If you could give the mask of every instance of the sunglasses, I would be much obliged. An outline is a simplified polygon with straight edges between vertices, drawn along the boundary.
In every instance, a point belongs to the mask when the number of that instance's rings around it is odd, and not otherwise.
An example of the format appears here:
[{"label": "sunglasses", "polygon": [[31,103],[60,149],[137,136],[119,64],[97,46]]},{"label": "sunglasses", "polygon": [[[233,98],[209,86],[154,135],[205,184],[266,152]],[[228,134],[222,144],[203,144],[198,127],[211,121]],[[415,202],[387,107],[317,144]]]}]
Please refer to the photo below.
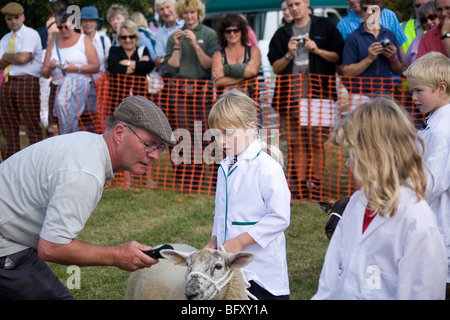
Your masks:
[{"label": "sunglasses", "polygon": [[428,20],[433,20],[437,19],[438,15],[437,17],[437,14],[431,14],[427,16],[420,19],[421,23],[423,24],[427,23]]},{"label": "sunglasses", "polygon": [[62,25],[58,25],[57,28],[57,29],[62,30],[62,29],[69,30],[70,29],[67,25],[63,26]]},{"label": "sunglasses", "polygon": [[227,34],[236,33],[234,34],[241,32],[241,29],[239,28],[236,28],[232,29],[227,29],[223,32],[226,34]]},{"label": "sunglasses", "polygon": [[128,35],[122,36],[123,35],[119,36],[119,39],[124,40],[128,38],[131,39],[131,40],[136,38],[136,35]]}]

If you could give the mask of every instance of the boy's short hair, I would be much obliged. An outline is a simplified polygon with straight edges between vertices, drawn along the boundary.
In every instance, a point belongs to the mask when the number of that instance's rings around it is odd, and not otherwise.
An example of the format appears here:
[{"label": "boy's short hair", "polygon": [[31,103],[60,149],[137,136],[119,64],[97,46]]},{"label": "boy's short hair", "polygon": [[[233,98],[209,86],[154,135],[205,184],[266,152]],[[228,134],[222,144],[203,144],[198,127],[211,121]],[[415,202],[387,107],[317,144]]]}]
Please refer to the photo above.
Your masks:
[{"label": "boy's short hair", "polygon": [[385,8],[385,4],[384,0],[362,0],[360,1],[360,5],[361,9],[364,5],[376,5],[380,7],[380,10],[383,10]]},{"label": "boy's short hair", "polygon": [[438,89],[440,83],[443,82],[447,83],[447,90],[446,94],[450,96],[450,59],[441,53],[437,52],[430,52],[419,58],[412,63],[407,69],[404,73],[405,78],[416,78],[422,80],[426,85],[431,87],[434,92],[437,88]]}]

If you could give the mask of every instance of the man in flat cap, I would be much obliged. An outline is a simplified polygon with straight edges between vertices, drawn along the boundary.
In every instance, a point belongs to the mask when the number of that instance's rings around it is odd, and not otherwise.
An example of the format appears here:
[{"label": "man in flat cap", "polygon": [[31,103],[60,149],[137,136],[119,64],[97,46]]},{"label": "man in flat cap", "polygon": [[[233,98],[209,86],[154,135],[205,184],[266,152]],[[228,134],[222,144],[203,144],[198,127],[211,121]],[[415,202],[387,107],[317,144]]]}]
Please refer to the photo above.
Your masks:
[{"label": "man in flat cap", "polygon": [[26,132],[30,143],[35,143],[41,140],[43,136],[40,124],[40,87],[39,80],[42,63],[42,46],[39,34],[35,30],[24,25],[25,18],[23,7],[19,4],[11,1],[0,10],[5,17],[6,23],[11,31],[0,40],[0,69],[3,69],[5,77],[0,93],[0,110],[1,127],[6,143],[6,150],[3,158],[7,158],[16,152],[20,150],[19,128],[22,116],[26,128]]},{"label": "man in flat cap", "polygon": [[79,132],[52,137],[21,150],[0,164],[0,250],[0,299],[73,299],[74,297],[58,279],[44,261],[68,265],[86,266],[91,265],[114,266],[130,271],[151,266],[157,262],[142,252],[152,248],[134,241],[116,247],[96,245],[82,242],[76,238],[100,200],[105,185],[118,172],[128,171],[138,175],[144,174],[152,161],[159,159],[159,153],[166,149],[166,145],[172,145],[172,130],[164,114],[159,107],[143,96],[126,97],[107,121],[105,133],[101,135],[87,132]]}]

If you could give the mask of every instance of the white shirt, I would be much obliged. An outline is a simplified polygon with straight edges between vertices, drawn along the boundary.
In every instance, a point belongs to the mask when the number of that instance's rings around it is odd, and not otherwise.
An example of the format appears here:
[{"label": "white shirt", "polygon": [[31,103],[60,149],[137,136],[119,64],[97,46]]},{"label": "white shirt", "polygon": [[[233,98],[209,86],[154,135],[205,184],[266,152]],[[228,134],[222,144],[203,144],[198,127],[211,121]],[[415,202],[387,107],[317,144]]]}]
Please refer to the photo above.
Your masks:
[{"label": "white shirt", "polygon": [[[84,39],[86,35],[85,34],[81,34],[78,41],[73,46],[65,48],[57,48],[55,40],[55,45],[51,52],[51,56],[50,60],[55,59],[56,61],[69,62],[77,66],[82,66],[88,64],[86,53],[85,43]],[[64,76],[62,71],[58,67],[52,71],[52,83],[56,85],[60,84]],[[58,51],[59,49],[59,57],[58,55]]]},{"label": "white shirt", "polygon": [[399,203],[397,211],[393,217],[383,217],[377,214],[363,234],[362,229],[364,214],[368,201],[360,190],[353,194],[333,235],[328,248],[319,281],[319,288],[313,299],[402,299],[444,299],[446,288],[447,262],[443,240],[438,228],[435,217],[426,201],[417,202],[414,192],[409,188],[401,187]]},{"label": "white shirt", "polygon": [[[22,27],[16,32],[16,36],[14,49],[14,53],[30,52],[34,58],[27,63],[22,65],[12,65],[9,75],[12,76],[29,76],[40,77],[43,57],[41,40],[37,31],[22,24]],[[11,31],[2,38],[0,42],[0,58],[6,53],[9,53],[9,45],[13,32]]]},{"label": "white shirt", "polygon": [[450,282],[450,103],[440,108],[430,115],[427,120],[428,125],[424,130],[420,130],[418,133],[423,139],[425,143],[426,149],[424,160],[431,171],[431,177],[429,170],[425,168],[428,182],[427,187],[426,199],[435,214],[445,242],[449,264],[447,282]]},{"label": "white shirt", "polygon": [[97,205],[101,197],[105,183],[113,178],[113,173],[109,152],[103,136],[86,132],[79,132],[53,137],[31,145],[10,157],[0,164],[0,257],[20,251],[29,247],[36,248],[40,237],[53,243],[66,244],[73,240],[83,228],[87,220]]},{"label": "white shirt", "polygon": [[[109,50],[111,46],[111,41],[109,37],[96,31],[94,36],[92,40],[93,45],[95,48],[99,59],[100,67],[99,72],[105,72],[106,70],[106,65],[107,58],[109,54]],[[102,36],[104,40],[104,44],[102,43],[101,38]]]},{"label": "white shirt", "polygon": [[226,241],[246,232],[257,242],[244,248],[243,251],[252,251],[255,255],[255,259],[243,270],[248,281],[253,280],[270,292],[275,295],[289,295],[289,283],[286,258],[286,244],[284,231],[290,224],[290,193],[282,167],[273,158],[263,151],[259,140],[255,140],[239,157],[235,165],[228,172],[228,165],[231,160],[230,156],[223,160],[219,168],[216,190],[214,225],[212,235],[217,237],[217,246],[222,245]]}]

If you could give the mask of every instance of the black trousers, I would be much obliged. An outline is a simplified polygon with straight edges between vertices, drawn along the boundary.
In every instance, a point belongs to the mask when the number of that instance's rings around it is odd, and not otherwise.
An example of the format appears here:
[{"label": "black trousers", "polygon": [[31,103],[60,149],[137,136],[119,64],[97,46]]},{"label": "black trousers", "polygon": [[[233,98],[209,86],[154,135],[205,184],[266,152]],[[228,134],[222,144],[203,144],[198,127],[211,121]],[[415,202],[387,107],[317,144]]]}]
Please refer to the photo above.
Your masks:
[{"label": "black trousers", "polygon": [[255,282],[251,280],[250,282],[249,280],[250,285],[251,285],[248,291],[252,294],[259,300],[290,300],[289,295],[276,296],[272,294],[271,293],[260,286]]},{"label": "black trousers", "polygon": [[0,300],[74,300],[73,296],[70,292],[59,280],[46,263],[39,258],[36,249],[30,248],[5,257],[0,257]]}]

